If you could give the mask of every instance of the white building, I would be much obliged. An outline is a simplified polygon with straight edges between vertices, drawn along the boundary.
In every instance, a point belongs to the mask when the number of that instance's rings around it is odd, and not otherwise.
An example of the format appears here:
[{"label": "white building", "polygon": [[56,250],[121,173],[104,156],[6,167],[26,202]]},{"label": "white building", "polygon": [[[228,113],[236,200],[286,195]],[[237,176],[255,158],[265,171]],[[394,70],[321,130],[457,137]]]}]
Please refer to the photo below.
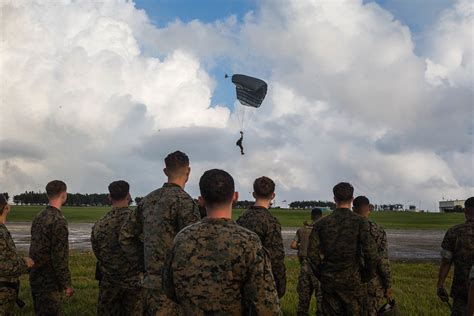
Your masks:
[{"label": "white building", "polygon": [[452,211],[456,208],[461,208],[463,209],[465,204],[465,200],[448,200],[446,201],[439,201],[439,211],[443,213],[447,211]]}]

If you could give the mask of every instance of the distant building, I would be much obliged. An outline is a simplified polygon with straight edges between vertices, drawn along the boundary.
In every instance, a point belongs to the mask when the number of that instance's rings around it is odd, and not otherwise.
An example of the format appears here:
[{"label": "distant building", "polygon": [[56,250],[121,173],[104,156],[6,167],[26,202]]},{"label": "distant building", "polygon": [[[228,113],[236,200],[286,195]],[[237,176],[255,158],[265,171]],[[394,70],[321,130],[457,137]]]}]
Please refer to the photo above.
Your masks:
[{"label": "distant building", "polygon": [[458,212],[464,210],[465,200],[447,200],[445,201],[439,201],[439,211],[443,213],[448,212]]}]

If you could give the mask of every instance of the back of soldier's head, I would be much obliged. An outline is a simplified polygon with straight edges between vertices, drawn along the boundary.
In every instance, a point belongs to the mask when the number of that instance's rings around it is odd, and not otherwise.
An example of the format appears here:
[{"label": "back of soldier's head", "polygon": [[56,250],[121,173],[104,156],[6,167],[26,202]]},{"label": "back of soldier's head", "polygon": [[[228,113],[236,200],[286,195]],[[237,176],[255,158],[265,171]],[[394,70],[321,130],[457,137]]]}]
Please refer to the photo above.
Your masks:
[{"label": "back of soldier's head", "polygon": [[7,199],[6,198],[3,194],[0,194],[0,216],[3,215],[4,210],[8,203]]},{"label": "back of soldier's head", "polygon": [[359,196],[355,198],[353,202],[353,211],[359,214],[366,213],[364,212],[370,211],[370,202],[368,198],[364,196]]},{"label": "back of soldier's head", "polygon": [[275,185],[274,181],[267,177],[263,176],[261,177],[256,179],[254,182],[253,186],[255,198],[269,199],[273,198],[273,195],[275,191]]},{"label": "back of soldier's head", "polygon": [[176,151],[174,152],[169,154],[165,159],[165,166],[166,170],[165,172],[168,177],[172,177],[181,176],[187,173],[189,165],[189,160],[188,156],[184,153],[180,151]]},{"label": "back of soldier's head", "polygon": [[474,216],[474,197],[469,197],[465,202],[465,212],[470,216]]},{"label": "back of soldier's head", "polygon": [[45,189],[46,191],[47,196],[50,200],[58,198],[61,194],[67,192],[67,188],[66,183],[60,180],[53,180],[47,184]]},{"label": "back of soldier's head", "polygon": [[224,170],[216,169],[212,169],[205,172],[201,177],[199,183],[200,192],[201,196],[205,202],[207,208],[211,208],[229,204],[232,203],[234,195],[235,189],[234,181],[231,175]]},{"label": "back of soldier's head", "polygon": [[322,216],[322,210],[319,208],[313,208],[311,212],[311,219],[313,220],[317,220],[321,218]]},{"label": "back of soldier's head", "polygon": [[336,202],[339,203],[350,202],[353,198],[354,190],[353,186],[349,183],[345,182],[342,182],[333,187],[333,191],[334,197]]},{"label": "back of soldier's head", "polygon": [[109,184],[108,189],[109,191],[109,195],[112,201],[121,201],[129,197],[130,187],[129,183],[123,180],[119,180],[113,182]]}]

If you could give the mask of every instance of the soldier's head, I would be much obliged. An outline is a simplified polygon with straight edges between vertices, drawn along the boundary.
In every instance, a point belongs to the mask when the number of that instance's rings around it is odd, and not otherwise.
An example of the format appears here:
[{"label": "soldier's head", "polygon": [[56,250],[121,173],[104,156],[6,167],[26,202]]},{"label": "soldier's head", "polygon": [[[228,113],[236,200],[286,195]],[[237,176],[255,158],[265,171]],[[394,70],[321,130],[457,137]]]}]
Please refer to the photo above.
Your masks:
[{"label": "soldier's head", "polygon": [[333,187],[334,200],[335,202],[337,207],[343,207],[350,208],[350,206],[353,200],[354,189],[352,185],[346,182],[342,182]]},{"label": "soldier's head", "polygon": [[67,187],[65,183],[63,181],[59,180],[53,180],[46,185],[46,194],[50,203],[51,204],[55,204],[62,205],[66,202],[67,196]]},{"label": "soldier's head", "polygon": [[274,199],[275,197],[275,184],[273,180],[267,177],[263,176],[259,178],[258,178],[254,181],[253,188],[253,197],[257,200],[266,200],[270,201]]},{"label": "soldier's head", "polygon": [[0,217],[7,216],[10,211],[10,206],[6,198],[3,194],[0,194]]},{"label": "soldier's head", "polygon": [[189,177],[190,171],[191,171],[190,164],[188,156],[184,153],[180,151],[176,151],[169,154],[165,159],[165,167],[163,170],[165,174],[168,178],[168,181],[174,182],[175,181],[182,182],[186,183]]},{"label": "soldier's head", "polygon": [[200,205],[205,207],[207,212],[207,216],[213,218],[230,218],[232,213],[232,204],[238,199],[238,195],[235,189],[234,180],[230,174],[223,170],[216,169],[212,169],[205,172],[201,177],[199,183],[200,193],[201,195],[198,200]]},{"label": "soldier's head", "polygon": [[319,220],[322,216],[322,210],[319,208],[313,208],[311,212],[311,218],[314,222],[315,221]]},{"label": "soldier's head", "polygon": [[368,198],[364,196],[359,196],[354,199],[353,204],[353,211],[359,215],[363,217],[368,217],[371,211],[370,205],[371,206],[370,202]]},{"label": "soldier's head", "polygon": [[113,206],[123,207],[128,206],[131,200],[130,191],[130,187],[129,183],[123,180],[119,180],[113,182],[109,184],[108,188],[109,192],[109,199],[111,202]]},{"label": "soldier's head", "polygon": [[468,218],[474,218],[474,197],[469,197],[465,202],[465,210],[464,208],[465,216]]}]

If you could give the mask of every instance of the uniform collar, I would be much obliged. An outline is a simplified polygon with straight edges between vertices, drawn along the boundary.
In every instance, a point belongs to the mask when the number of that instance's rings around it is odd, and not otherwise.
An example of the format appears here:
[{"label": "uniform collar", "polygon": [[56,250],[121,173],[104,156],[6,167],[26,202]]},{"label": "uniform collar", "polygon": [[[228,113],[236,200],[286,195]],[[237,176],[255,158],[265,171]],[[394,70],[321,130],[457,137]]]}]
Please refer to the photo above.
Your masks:
[{"label": "uniform collar", "polygon": [[342,213],[352,213],[352,210],[348,208],[337,208],[333,211],[335,212]]},{"label": "uniform collar", "polygon": [[55,207],[48,204],[47,207],[49,209],[60,213],[61,214],[62,214],[61,210]]},{"label": "uniform collar", "polygon": [[163,187],[176,187],[180,189],[182,189],[180,186],[174,183],[172,183],[166,182],[168,183],[164,183]]},{"label": "uniform collar", "polygon": [[227,218],[212,218],[206,217],[202,219],[202,222],[207,223],[216,224],[233,223],[234,223],[234,220]]},{"label": "uniform collar", "polygon": [[267,210],[268,212],[268,209],[262,206],[258,206],[254,205],[252,206],[248,209],[263,210]]}]

